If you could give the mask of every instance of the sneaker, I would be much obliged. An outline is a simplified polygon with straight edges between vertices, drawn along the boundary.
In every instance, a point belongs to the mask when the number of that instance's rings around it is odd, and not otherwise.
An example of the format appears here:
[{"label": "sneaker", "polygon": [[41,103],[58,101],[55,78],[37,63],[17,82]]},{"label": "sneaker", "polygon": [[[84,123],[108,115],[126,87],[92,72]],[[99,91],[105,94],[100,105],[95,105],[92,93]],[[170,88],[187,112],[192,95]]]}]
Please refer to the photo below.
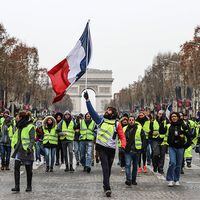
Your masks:
[{"label": "sneaker", "polygon": [[137,182],[132,180],[132,185],[137,185]]},{"label": "sneaker", "polygon": [[33,191],[32,190],[32,187],[31,186],[27,186],[26,190],[24,191],[29,192]]},{"label": "sneaker", "polygon": [[164,175],[164,171],[159,171],[157,172],[161,175]]},{"label": "sneaker", "polygon": [[111,197],[111,190],[106,190],[105,193],[107,197]]},{"label": "sneaker", "polygon": [[72,164],[70,164],[70,170],[68,171],[72,172],[76,171],[74,170]]},{"label": "sneaker", "polygon": [[91,172],[91,168],[89,167],[87,167],[87,173],[90,173]]},{"label": "sneaker", "polygon": [[153,172],[156,173],[158,172],[158,169],[157,168],[153,168]]},{"label": "sneaker", "polygon": [[176,186],[180,186],[180,182],[178,181],[176,181],[174,185]]},{"label": "sneaker", "polygon": [[142,173],[142,168],[140,167],[139,166],[138,171],[139,174]]},{"label": "sneaker", "polygon": [[144,166],[143,167],[143,172],[146,173],[147,173],[147,169],[146,165]]},{"label": "sneaker", "polygon": [[69,171],[69,168],[67,164],[66,167],[64,171],[67,172]]},{"label": "sneaker", "polygon": [[40,165],[40,161],[38,159],[36,162],[36,166]]},{"label": "sneaker", "polygon": [[10,190],[13,192],[19,192],[20,190],[20,188],[19,187],[15,187]]},{"label": "sneaker", "polygon": [[190,168],[191,168],[191,163],[187,163],[187,167]]},{"label": "sneaker", "polygon": [[46,167],[46,172],[49,172],[49,167]]},{"label": "sneaker", "polygon": [[87,171],[87,167],[85,166],[84,165],[83,171],[86,172]]},{"label": "sneaker", "polygon": [[53,167],[51,167],[50,170],[50,172],[53,172]]},{"label": "sneaker", "polygon": [[130,180],[126,180],[125,183],[127,186],[131,186],[131,181]]},{"label": "sneaker", "polygon": [[168,184],[169,187],[173,187],[174,186],[174,182],[173,181],[169,181]]}]

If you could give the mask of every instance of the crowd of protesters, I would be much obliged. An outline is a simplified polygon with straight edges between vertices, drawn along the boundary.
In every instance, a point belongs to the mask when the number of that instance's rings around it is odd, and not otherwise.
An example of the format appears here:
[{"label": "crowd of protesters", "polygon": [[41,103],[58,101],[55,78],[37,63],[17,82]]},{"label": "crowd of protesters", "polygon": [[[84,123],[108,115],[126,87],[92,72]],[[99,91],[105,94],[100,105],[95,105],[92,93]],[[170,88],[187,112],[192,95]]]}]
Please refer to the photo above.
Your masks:
[{"label": "crowd of protesters", "polygon": [[[154,115],[147,111],[141,110],[137,116],[127,113],[119,116],[116,109],[112,107],[108,107],[102,116],[95,111],[89,99],[87,91],[84,95],[88,111],[85,115],[81,114],[74,116],[68,111],[55,113],[54,115],[42,117],[33,118],[30,112],[26,111],[21,111],[14,117],[11,116],[9,110],[5,110],[0,117],[0,145],[1,171],[10,170],[10,157],[14,158],[14,175],[15,185],[12,192],[20,192],[20,165],[25,165],[27,177],[27,185],[26,192],[32,191],[32,180],[33,162],[35,161],[37,165],[45,164],[45,173],[51,173],[55,170],[54,166],[64,164],[65,166],[64,172],[76,172],[73,160],[75,157],[75,162],[77,166],[81,165],[83,172],[90,173],[95,162],[97,163],[101,162],[103,178],[103,189],[107,197],[111,197],[110,177],[116,150],[118,151],[118,164],[125,173],[126,180],[125,182],[126,186],[137,185],[137,174],[148,173],[148,165],[153,168],[153,172],[165,176],[169,187],[180,185],[180,174],[184,174],[184,170],[185,163],[190,169],[192,161],[192,150],[195,149],[196,153],[200,153],[200,117],[190,118],[186,113],[171,112],[170,116],[166,116],[165,112],[161,110]],[[164,168],[166,154],[169,154],[169,160],[168,169]]]}]

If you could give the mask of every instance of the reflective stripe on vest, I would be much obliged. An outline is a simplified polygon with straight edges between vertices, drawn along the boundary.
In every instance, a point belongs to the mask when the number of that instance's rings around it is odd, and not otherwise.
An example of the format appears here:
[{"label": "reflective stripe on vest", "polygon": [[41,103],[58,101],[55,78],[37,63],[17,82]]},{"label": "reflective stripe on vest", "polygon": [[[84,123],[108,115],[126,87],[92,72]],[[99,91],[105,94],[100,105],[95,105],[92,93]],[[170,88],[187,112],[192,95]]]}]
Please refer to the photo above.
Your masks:
[{"label": "reflective stripe on vest", "polygon": [[47,131],[49,130],[43,127],[44,134],[43,143],[44,144],[48,143],[49,142],[50,144],[54,144],[57,145],[58,143],[58,136],[56,132],[56,126],[49,131],[51,132]]},{"label": "reflective stripe on vest", "polygon": [[112,139],[113,135],[115,131],[115,120],[110,120],[104,119],[104,120],[100,127],[99,128],[97,136],[97,139],[103,144],[107,144],[110,139]]},{"label": "reflective stripe on vest", "polygon": [[85,120],[80,120],[80,140],[94,140],[94,133],[95,123],[92,119],[88,127],[87,126]]},{"label": "reflective stripe on vest", "polygon": [[[29,146],[30,142],[29,132],[30,132],[33,127],[34,129],[34,125],[33,124],[29,124],[29,125],[23,128],[21,132],[21,141],[23,149],[26,151]],[[17,129],[13,136],[12,141],[12,147],[13,149],[15,145],[16,145],[18,141],[18,129]]]},{"label": "reflective stripe on vest", "polygon": [[73,141],[74,139],[75,132],[74,129],[74,124],[73,120],[71,120],[68,126],[68,128],[65,121],[63,119],[62,126],[62,132],[66,132],[67,134],[68,135],[60,136],[60,140],[64,140],[66,138],[68,140]]}]

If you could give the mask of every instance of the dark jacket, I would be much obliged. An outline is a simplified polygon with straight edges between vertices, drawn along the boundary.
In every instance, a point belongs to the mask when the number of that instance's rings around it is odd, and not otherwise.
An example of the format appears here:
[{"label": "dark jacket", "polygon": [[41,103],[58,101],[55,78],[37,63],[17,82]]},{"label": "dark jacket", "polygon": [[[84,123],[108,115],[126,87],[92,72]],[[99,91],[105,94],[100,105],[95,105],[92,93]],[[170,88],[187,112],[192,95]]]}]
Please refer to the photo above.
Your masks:
[{"label": "dark jacket", "polygon": [[18,141],[14,149],[14,151],[12,157],[14,158],[18,157],[16,158],[18,159],[25,163],[31,161],[33,162],[34,160],[34,153],[33,149],[35,142],[35,130],[33,127],[29,132],[30,143],[27,151],[24,150],[21,141],[21,133],[23,129],[24,128],[30,124],[34,122],[28,118],[22,118],[16,125],[16,126],[18,130]]},{"label": "dark jacket", "polygon": [[1,129],[1,136],[0,143],[5,146],[11,146],[11,139],[9,135],[9,130],[8,130],[11,126],[12,128],[12,133],[13,135],[14,127],[13,122],[11,117],[7,117],[3,123]]},{"label": "dark jacket", "polygon": [[178,121],[177,123],[171,123],[171,124],[168,131],[168,137],[167,141],[170,147],[179,148],[188,148],[191,144],[191,138],[188,132],[189,132],[188,128],[184,124],[182,121]]}]

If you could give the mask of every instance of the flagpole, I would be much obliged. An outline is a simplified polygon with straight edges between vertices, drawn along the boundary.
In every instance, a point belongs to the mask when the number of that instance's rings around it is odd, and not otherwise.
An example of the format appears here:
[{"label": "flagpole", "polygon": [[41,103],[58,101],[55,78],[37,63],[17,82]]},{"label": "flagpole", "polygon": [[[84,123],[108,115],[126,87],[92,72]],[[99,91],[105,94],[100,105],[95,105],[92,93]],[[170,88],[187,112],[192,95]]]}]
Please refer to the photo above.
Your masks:
[{"label": "flagpole", "polygon": [[89,34],[90,34],[89,29],[89,24],[90,20],[89,18],[87,24],[88,22],[88,29],[87,42],[87,47],[86,52],[87,50],[86,55],[86,72],[85,79],[86,77],[85,85],[85,89],[87,92],[87,83],[88,85],[87,80],[88,77],[87,74],[88,76],[87,72],[88,58],[88,48]]}]

